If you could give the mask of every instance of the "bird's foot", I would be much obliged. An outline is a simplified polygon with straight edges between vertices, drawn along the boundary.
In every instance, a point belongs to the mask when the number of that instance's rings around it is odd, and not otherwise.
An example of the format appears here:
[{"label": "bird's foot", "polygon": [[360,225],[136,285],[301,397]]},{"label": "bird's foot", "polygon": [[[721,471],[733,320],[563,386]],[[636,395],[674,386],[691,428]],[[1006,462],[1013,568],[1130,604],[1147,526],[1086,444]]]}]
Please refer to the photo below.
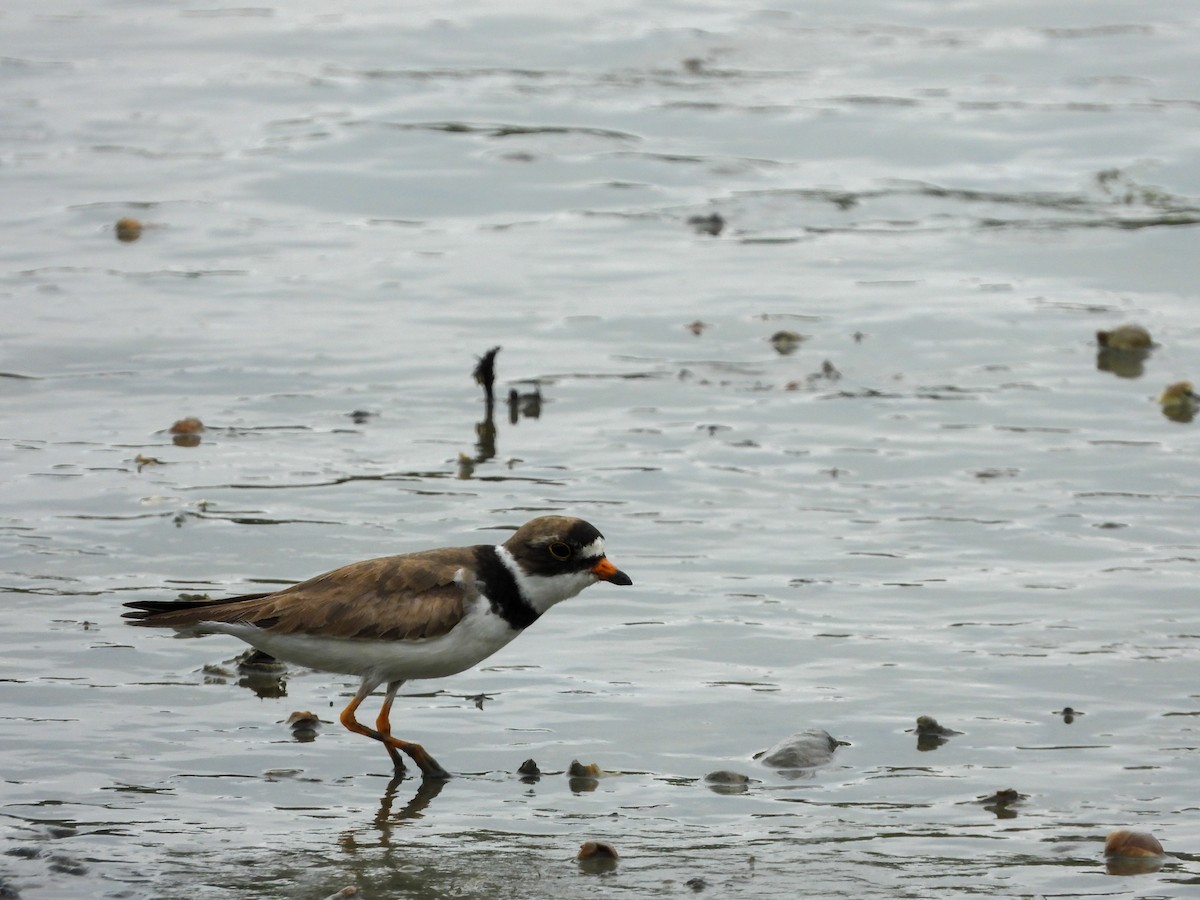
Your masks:
[{"label": "bird's foot", "polygon": [[407,755],[421,771],[423,778],[428,778],[444,780],[448,779],[452,776],[419,744],[402,740],[388,736],[384,742],[392,759],[396,774],[400,775],[406,770],[400,751]]}]

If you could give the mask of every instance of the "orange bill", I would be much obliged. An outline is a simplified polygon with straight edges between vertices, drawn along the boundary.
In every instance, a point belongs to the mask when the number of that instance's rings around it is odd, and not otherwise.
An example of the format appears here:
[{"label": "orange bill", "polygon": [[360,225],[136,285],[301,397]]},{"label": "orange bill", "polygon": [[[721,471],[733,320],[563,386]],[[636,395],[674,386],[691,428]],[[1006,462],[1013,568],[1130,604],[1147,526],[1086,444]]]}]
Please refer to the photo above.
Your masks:
[{"label": "orange bill", "polygon": [[630,577],[620,570],[615,567],[606,557],[602,557],[591,569],[592,573],[601,580],[620,585],[631,585],[632,581]]}]

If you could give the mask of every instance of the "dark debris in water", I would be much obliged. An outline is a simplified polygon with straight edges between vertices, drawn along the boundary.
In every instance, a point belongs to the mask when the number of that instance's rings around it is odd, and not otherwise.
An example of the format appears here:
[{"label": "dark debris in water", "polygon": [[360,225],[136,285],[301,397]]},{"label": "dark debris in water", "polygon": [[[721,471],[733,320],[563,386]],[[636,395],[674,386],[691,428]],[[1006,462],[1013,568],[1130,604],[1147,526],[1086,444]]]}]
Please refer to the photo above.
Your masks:
[{"label": "dark debris in water", "polygon": [[932,751],[944,744],[951,737],[963,733],[943,726],[933,716],[923,715],[917,718],[916,727],[908,731],[917,735],[917,749],[922,752]]},{"label": "dark debris in water", "polygon": [[800,346],[806,337],[792,330],[783,329],[775,332],[768,339],[777,353],[784,356],[793,354]]},{"label": "dark debris in water", "polygon": [[155,787],[143,785],[129,784],[117,783],[119,784],[101,786],[100,790],[111,791],[121,793],[148,794],[154,795],[165,794],[169,795],[175,793],[175,787]]},{"label": "dark debris in water", "polygon": [[496,356],[502,348],[498,345],[490,349],[481,357],[477,358],[477,363],[472,373],[474,379],[484,390],[486,404],[489,410],[494,406],[495,363]]},{"label": "dark debris in water", "polygon": [[516,425],[521,418],[538,420],[542,412],[543,397],[539,386],[535,384],[532,391],[521,392],[514,388],[509,391],[507,402],[510,424]]},{"label": "dark debris in water", "polygon": [[1011,788],[996,791],[992,794],[978,797],[975,801],[988,811],[993,813],[998,819],[1011,819],[1017,817],[1017,812],[1015,808],[1028,799],[1028,795],[1022,794]]},{"label": "dark debris in water", "polygon": [[714,212],[708,215],[696,215],[688,218],[687,222],[697,234],[712,236],[719,236],[725,227],[725,219],[719,214]]}]

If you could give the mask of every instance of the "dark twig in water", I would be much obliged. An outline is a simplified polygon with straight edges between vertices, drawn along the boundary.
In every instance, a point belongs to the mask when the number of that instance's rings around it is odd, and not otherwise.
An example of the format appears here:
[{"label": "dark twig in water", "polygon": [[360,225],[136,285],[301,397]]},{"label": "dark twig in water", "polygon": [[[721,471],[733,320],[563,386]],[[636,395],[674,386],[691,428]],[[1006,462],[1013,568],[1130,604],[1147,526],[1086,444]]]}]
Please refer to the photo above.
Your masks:
[{"label": "dark twig in water", "polygon": [[[495,358],[501,347],[497,346],[487,351],[478,361],[473,373],[476,382],[484,388],[486,405],[484,420],[476,424],[477,450],[475,459],[468,462],[482,462],[495,457],[496,428],[494,422],[494,404]],[[462,468],[460,465],[460,477],[471,477],[468,469],[466,476],[461,475]]]},{"label": "dark twig in water", "polygon": [[495,357],[502,347],[496,346],[485,353],[483,357],[479,358],[473,373],[476,382],[484,388],[486,403],[489,414],[489,418],[494,405]]}]

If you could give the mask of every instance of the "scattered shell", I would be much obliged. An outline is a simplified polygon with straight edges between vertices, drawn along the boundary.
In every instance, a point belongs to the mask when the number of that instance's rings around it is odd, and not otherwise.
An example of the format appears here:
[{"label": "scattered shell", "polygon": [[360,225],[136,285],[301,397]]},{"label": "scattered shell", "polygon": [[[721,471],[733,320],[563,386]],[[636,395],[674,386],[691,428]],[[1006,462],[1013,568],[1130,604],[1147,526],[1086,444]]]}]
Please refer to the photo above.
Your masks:
[{"label": "scattered shell", "polygon": [[1154,344],[1150,334],[1146,328],[1136,324],[1125,324],[1110,330],[1099,330],[1096,334],[1097,343],[1101,347],[1116,350],[1126,351],[1135,350],[1147,350],[1153,348]]},{"label": "scattered shell", "polygon": [[206,429],[201,420],[195,417],[186,417],[175,422],[170,427],[169,432],[173,434],[192,434],[202,432]]},{"label": "scattered shell", "polygon": [[304,770],[300,768],[276,768],[263,771],[263,777],[271,781],[275,781],[287,779],[298,779],[303,774]]},{"label": "scattered shell", "polygon": [[708,786],[714,793],[727,795],[734,794],[741,794],[747,792],[752,779],[748,776],[741,773],[727,770],[718,770],[707,774],[704,779]]},{"label": "scattered shell", "polygon": [[1124,876],[1154,873],[1162,868],[1167,859],[1158,840],[1148,833],[1125,830],[1117,830],[1109,834],[1106,840],[1104,854],[1107,873],[1111,875]]},{"label": "scattered shell", "polygon": [[837,747],[846,745],[821,729],[811,729],[791,735],[753,757],[765,765],[781,770],[781,774],[793,773],[787,777],[799,777],[808,773],[812,769],[831,761]]},{"label": "scattered shell", "polygon": [[124,217],[116,221],[114,228],[115,234],[118,240],[124,242],[132,242],[138,240],[141,235],[143,228],[142,223],[135,218],[128,217]]},{"label": "scattered shell", "polygon": [[1106,838],[1104,853],[1106,857],[1115,857],[1139,859],[1150,858],[1159,858],[1165,855],[1160,842],[1150,833],[1127,830],[1117,830],[1110,833]]},{"label": "scattered shell", "polygon": [[1163,415],[1172,420],[1183,423],[1188,423],[1192,421],[1200,404],[1200,397],[1195,393],[1192,383],[1188,381],[1180,381],[1168,386],[1159,397],[1158,401],[1162,408]]},{"label": "scattered shell", "polygon": [[173,435],[173,443],[179,446],[191,447],[198,446],[201,441],[200,435],[206,428],[197,417],[186,417],[173,423],[169,429],[169,433]]},{"label": "scattered shell", "polygon": [[[246,673],[259,673],[276,674],[287,671],[286,665],[263,651],[251,648],[239,655],[235,661],[239,672]],[[205,595],[202,599],[209,599]]]},{"label": "scattered shell", "polygon": [[582,843],[577,854],[576,858],[581,868],[585,871],[599,874],[612,871],[616,868],[619,855],[615,847],[606,842],[589,840]]},{"label": "scattered shell", "polygon": [[584,765],[577,760],[573,760],[567,770],[568,784],[571,791],[579,793],[586,793],[596,791],[599,785],[599,780],[603,773],[597,764]]},{"label": "scattered shell", "polygon": [[707,783],[730,785],[741,784],[745,784],[751,781],[750,777],[741,773],[728,770],[717,770],[706,775],[704,779]]},{"label": "scattered shell", "polygon": [[611,844],[603,841],[586,841],[581,844],[577,857],[578,860],[605,859],[615,860],[619,858],[619,854]]},{"label": "scattered shell", "polygon": [[577,760],[573,760],[570,764],[566,773],[569,777],[576,778],[599,778],[603,773],[599,766],[594,763],[584,765]]},{"label": "scattered shell", "polygon": [[[239,676],[237,685],[247,688],[261,698],[281,698],[287,695],[286,685],[287,665],[261,651],[254,649],[248,649],[230,661],[236,665]],[[296,737],[301,740],[304,736],[303,732],[297,732]],[[311,734],[314,739],[316,735],[315,729]]]},{"label": "scattered shell", "polygon": [[316,714],[307,711],[293,711],[286,720],[286,724],[291,730],[295,739],[300,742],[311,742],[317,738],[322,722]]}]

